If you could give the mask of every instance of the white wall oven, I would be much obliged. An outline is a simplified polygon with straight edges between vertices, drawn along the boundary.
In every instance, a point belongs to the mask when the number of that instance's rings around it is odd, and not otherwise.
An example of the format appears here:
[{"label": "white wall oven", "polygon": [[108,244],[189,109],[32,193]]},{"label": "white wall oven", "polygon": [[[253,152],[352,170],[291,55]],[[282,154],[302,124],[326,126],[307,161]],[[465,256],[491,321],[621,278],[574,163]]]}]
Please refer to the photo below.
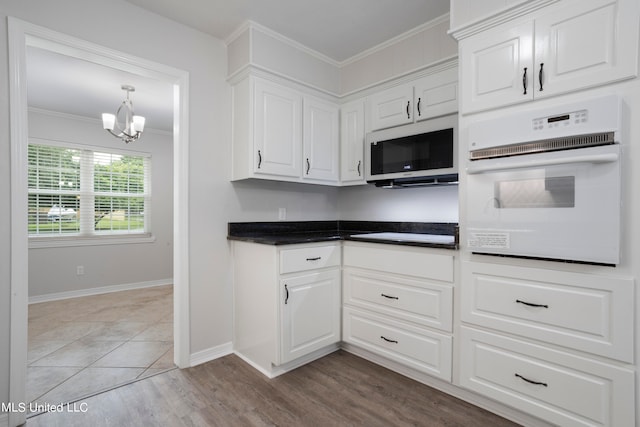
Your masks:
[{"label": "white wall oven", "polygon": [[620,256],[621,194],[621,164],[620,125],[622,104],[617,96],[608,96],[541,111],[531,111],[473,124],[469,127],[469,160],[467,170],[467,248],[474,253],[505,255],[612,265],[618,264]]}]

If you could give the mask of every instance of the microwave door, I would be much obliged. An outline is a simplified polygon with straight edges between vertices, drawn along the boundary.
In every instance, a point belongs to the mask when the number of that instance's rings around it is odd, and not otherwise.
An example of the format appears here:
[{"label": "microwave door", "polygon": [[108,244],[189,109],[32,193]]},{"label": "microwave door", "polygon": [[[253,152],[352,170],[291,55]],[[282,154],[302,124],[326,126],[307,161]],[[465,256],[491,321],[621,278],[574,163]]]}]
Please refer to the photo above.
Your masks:
[{"label": "microwave door", "polygon": [[618,263],[619,253],[620,204],[620,162],[616,160],[619,153],[619,145],[594,148],[478,161],[472,163],[468,170],[467,212],[468,220],[467,243],[472,252],[614,264]]}]

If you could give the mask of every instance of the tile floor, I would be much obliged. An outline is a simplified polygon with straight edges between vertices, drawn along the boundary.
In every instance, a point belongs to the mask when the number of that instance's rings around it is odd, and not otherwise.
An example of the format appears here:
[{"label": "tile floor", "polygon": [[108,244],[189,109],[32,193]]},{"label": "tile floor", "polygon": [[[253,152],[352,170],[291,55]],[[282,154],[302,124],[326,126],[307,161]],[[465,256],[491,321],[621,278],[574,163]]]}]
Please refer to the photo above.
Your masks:
[{"label": "tile floor", "polygon": [[73,401],[125,383],[174,368],[173,359],[173,287],[170,285],[34,304],[29,305],[29,329],[27,387],[27,401],[54,404]]}]

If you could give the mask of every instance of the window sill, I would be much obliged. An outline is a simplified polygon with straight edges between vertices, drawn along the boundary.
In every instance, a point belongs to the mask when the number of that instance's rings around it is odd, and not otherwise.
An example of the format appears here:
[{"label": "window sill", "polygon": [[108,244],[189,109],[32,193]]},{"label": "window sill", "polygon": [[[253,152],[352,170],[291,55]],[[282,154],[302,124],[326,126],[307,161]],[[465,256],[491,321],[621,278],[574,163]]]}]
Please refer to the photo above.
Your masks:
[{"label": "window sill", "polygon": [[115,235],[93,236],[72,236],[38,237],[29,237],[29,249],[64,247],[94,246],[127,244],[150,243],[155,242],[156,238],[152,233],[145,233],[143,234],[131,234]]}]

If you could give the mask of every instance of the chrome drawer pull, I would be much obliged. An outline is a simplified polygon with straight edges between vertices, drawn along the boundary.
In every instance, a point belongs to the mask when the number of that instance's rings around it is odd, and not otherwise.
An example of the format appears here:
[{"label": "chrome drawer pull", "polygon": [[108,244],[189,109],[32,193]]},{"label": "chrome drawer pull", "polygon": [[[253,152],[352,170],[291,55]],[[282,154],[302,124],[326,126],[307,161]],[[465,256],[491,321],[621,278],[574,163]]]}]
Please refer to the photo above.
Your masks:
[{"label": "chrome drawer pull", "polygon": [[289,294],[289,292],[287,284],[285,284],[284,287],[285,287],[286,295],[284,304],[288,304]]},{"label": "chrome drawer pull", "polygon": [[398,341],[389,339],[383,336],[379,337],[387,342],[394,343],[396,343],[397,345]]},{"label": "chrome drawer pull", "polygon": [[521,304],[533,307],[549,308],[549,306],[545,304],[539,304],[531,303],[517,299],[515,302]]},{"label": "chrome drawer pull", "polygon": [[515,373],[515,376],[531,384],[537,385],[541,385],[545,387],[548,387],[548,384],[543,382],[539,382],[528,379],[521,375],[517,373]]},{"label": "chrome drawer pull", "polygon": [[381,296],[385,298],[390,299],[398,300],[399,298],[399,297],[387,295],[382,293]]},{"label": "chrome drawer pull", "polygon": [[311,258],[306,258],[306,261],[316,261],[321,259],[321,257],[315,257]]}]

